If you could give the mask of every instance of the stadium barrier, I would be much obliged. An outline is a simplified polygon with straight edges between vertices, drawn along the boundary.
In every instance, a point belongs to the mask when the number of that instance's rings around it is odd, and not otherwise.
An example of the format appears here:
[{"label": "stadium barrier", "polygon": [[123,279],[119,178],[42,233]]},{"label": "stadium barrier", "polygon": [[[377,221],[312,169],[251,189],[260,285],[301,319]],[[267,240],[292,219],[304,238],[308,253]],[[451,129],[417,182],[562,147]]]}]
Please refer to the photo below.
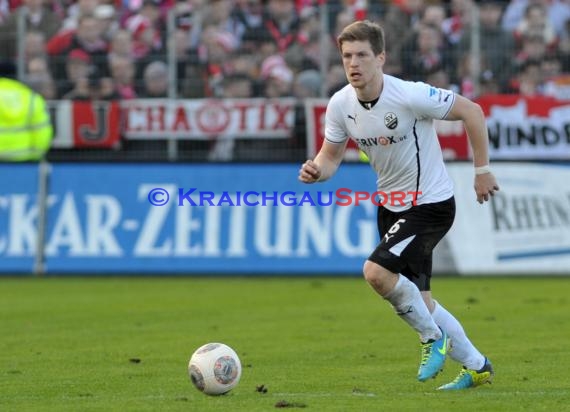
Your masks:
[{"label": "stadium barrier", "polygon": [[[11,177],[2,181],[0,192],[0,273],[7,275],[22,274],[88,274],[273,275],[360,275],[363,262],[377,244],[376,207],[370,199],[359,195],[374,192],[375,176],[366,164],[344,164],[332,181],[316,185],[304,185],[297,181],[298,164],[254,165],[230,164],[179,165],[171,164],[56,164],[49,165],[0,164],[0,175]],[[451,162],[447,167],[456,185],[458,209],[455,225],[434,254],[434,271],[461,274],[570,274],[570,165],[531,163],[494,164],[501,190],[490,204],[480,205],[474,199],[472,164]],[[340,188],[345,198],[338,197]]]},{"label": "stadium barrier", "polygon": [[[122,140],[168,140],[175,144],[183,140],[208,141],[214,139],[290,139],[297,121],[295,108],[298,103],[294,98],[276,99],[136,99],[117,102],[49,101],[56,133],[52,148],[61,149],[78,149],[99,148],[112,150],[119,148]],[[535,160],[570,159],[570,101],[562,101],[542,96],[528,97],[513,95],[489,95],[476,99],[485,112],[490,138],[490,157],[494,160]],[[435,121],[440,143],[446,159],[469,160],[470,156],[468,140],[461,121]],[[304,99],[303,104],[306,121],[307,157],[313,157],[324,140],[324,121],[327,99]],[[359,160],[359,149],[353,141],[348,143],[347,160]]]},{"label": "stadium barrier", "polygon": [[[481,106],[485,114],[489,135],[489,155],[492,160],[570,160],[570,101],[541,96],[501,95],[485,95],[474,100]],[[456,160],[466,160],[471,158],[468,139],[461,121],[435,121],[440,144],[446,158]],[[324,120],[327,99],[308,99],[305,103],[308,135],[307,155],[312,158],[321,146],[324,139]],[[347,159],[357,158],[358,146],[351,140],[348,145]]]}]

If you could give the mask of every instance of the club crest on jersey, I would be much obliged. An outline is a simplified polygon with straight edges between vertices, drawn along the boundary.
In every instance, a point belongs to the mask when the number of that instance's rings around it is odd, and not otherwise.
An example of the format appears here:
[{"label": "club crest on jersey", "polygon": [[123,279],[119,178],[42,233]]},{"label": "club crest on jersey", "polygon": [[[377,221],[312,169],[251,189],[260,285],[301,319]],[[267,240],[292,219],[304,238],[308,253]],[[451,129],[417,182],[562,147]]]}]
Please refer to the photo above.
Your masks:
[{"label": "club crest on jersey", "polygon": [[390,112],[386,113],[384,118],[385,126],[389,129],[393,130],[394,129],[398,126],[398,120],[397,116],[394,113]]}]

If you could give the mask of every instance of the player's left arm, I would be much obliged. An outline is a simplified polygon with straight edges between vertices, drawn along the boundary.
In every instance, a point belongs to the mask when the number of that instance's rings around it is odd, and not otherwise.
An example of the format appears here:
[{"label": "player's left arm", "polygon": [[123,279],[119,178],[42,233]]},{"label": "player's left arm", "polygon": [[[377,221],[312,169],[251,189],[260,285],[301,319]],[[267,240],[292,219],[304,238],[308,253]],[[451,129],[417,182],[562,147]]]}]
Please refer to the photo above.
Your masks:
[{"label": "player's left arm", "polygon": [[453,106],[444,120],[462,120],[472,149],[475,172],[475,181],[474,186],[478,202],[482,203],[489,200],[489,196],[493,196],[495,191],[500,190],[495,177],[491,171],[489,165],[488,145],[489,139],[485,116],[480,106],[476,103],[460,95],[455,95]]}]

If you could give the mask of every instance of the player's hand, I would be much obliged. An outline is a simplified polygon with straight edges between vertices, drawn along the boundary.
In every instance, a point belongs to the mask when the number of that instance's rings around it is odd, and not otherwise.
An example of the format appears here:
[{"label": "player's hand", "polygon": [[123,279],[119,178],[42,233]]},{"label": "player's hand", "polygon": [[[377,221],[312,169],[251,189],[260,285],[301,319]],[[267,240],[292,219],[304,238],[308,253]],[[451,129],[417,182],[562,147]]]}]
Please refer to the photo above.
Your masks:
[{"label": "player's hand", "polygon": [[483,174],[477,175],[475,177],[475,184],[474,186],[477,197],[477,201],[481,204],[485,201],[489,201],[490,196],[494,196],[495,192],[500,190],[495,177],[491,172]]},{"label": "player's hand", "polygon": [[302,166],[299,172],[299,181],[306,183],[312,183],[317,182],[321,175],[321,169],[316,163],[311,160],[307,160]]}]

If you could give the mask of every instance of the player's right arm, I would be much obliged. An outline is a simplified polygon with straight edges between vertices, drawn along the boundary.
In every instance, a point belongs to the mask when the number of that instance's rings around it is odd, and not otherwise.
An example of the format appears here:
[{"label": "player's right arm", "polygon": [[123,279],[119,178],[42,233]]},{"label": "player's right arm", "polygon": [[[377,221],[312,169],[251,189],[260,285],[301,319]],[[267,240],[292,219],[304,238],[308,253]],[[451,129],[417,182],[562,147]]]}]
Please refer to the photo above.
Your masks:
[{"label": "player's right arm", "polygon": [[299,180],[305,183],[313,183],[327,180],[334,175],[344,156],[347,140],[342,143],[334,143],[330,142],[325,139],[323,145],[314,160],[307,160],[302,166],[299,173]]},{"label": "player's right arm", "polygon": [[344,157],[344,153],[347,145],[348,139],[347,133],[343,121],[344,111],[343,111],[337,95],[334,95],[331,99],[327,108],[325,119],[325,138],[322,146],[316,157],[312,160],[307,160],[302,166],[299,172],[299,181],[306,183],[312,183],[324,181],[333,176]]}]

